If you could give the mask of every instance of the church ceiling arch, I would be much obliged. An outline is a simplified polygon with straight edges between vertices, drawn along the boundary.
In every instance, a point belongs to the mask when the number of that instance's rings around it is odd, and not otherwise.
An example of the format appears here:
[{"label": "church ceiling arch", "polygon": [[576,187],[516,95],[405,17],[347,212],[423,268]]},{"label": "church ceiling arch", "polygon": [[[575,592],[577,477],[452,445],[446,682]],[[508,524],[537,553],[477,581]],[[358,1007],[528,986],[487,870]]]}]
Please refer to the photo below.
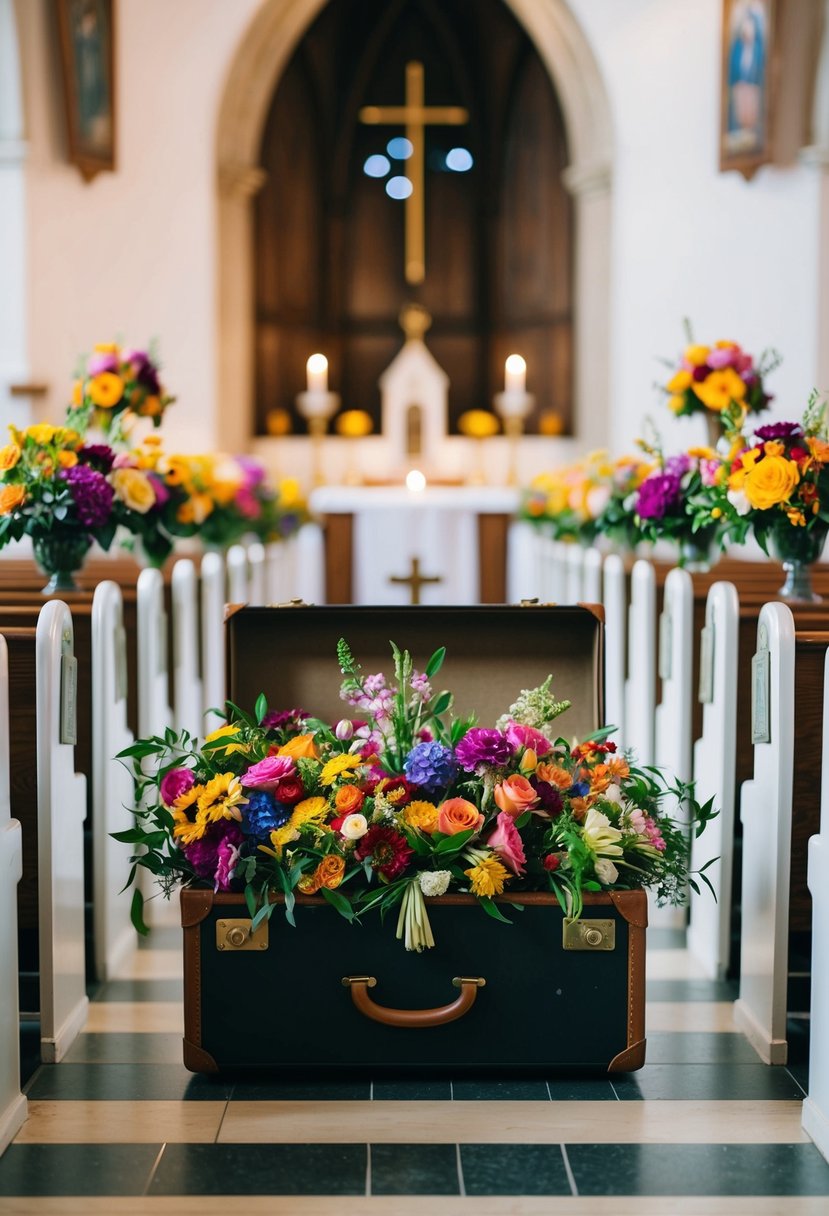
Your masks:
[{"label": "church ceiling arch", "polygon": [[[325,6],[320,0],[264,0],[233,56],[217,117],[217,213],[219,238],[217,355],[221,393],[242,404],[224,417],[224,441],[229,445],[246,443],[254,427],[255,401],[253,232],[256,195],[267,179],[259,156],[273,94],[301,40]],[[565,179],[575,210],[576,245],[573,254],[576,338],[569,374],[573,390],[576,430],[582,438],[595,442],[606,433],[609,370],[608,303],[612,129],[608,99],[593,52],[564,0],[502,0],[528,34],[559,99],[568,158]],[[445,6],[428,0],[450,57],[455,55],[454,74],[461,100],[469,87],[464,67],[446,33]],[[385,6],[392,21],[399,0]],[[370,55],[363,65],[364,75],[371,76]]]}]

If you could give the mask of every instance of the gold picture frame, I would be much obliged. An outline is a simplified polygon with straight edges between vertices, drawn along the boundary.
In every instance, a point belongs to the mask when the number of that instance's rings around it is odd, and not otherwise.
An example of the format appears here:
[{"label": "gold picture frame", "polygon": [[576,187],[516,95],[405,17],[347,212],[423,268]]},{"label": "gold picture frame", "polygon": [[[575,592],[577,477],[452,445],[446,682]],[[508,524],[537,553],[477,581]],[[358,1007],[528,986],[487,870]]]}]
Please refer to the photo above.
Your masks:
[{"label": "gold picture frame", "polygon": [[115,170],[116,156],[114,21],[114,0],[53,0],[56,13],[66,110],[69,158],[79,169],[85,181],[91,181],[98,172]]},{"label": "gold picture frame", "polygon": [[720,172],[737,170],[749,181],[758,168],[772,159],[772,132],[774,73],[776,50],[775,0],[723,0],[722,21],[720,133]]}]

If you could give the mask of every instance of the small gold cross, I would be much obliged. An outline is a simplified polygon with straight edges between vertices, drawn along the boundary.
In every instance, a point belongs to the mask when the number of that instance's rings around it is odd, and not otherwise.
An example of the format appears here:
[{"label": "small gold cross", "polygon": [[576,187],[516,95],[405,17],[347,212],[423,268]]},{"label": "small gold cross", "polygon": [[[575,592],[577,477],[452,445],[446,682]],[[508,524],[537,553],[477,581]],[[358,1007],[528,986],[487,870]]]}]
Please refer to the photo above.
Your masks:
[{"label": "small gold cross", "polygon": [[406,135],[413,149],[406,173],[412,184],[412,191],[405,201],[405,279],[408,284],[421,284],[425,277],[425,215],[424,211],[425,169],[425,125],[465,125],[469,120],[468,110],[457,106],[425,106],[424,64],[414,61],[406,65],[405,105],[399,106],[365,106],[359,111],[360,122],[371,125],[405,125]]},{"label": "small gold cross", "polygon": [[410,605],[420,605],[420,589],[422,585],[442,583],[443,579],[439,576],[428,576],[420,574],[420,565],[419,558],[411,557],[411,573],[407,576],[390,576],[388,580],[391,584],[405,585],[409,586],[411,595]]}]

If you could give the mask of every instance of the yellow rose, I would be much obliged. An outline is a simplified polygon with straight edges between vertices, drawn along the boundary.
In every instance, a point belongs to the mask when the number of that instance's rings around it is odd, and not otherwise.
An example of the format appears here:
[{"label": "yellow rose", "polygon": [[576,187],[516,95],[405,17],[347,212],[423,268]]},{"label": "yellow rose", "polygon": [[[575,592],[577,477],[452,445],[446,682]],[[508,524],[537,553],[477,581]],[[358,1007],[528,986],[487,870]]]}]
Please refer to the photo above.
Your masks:
[{"label": "yellow rose", "polygon": [[684,358],[694,366],[702,366],[706,361],[710,352],[710,347],[705,345],[697,344],[692,344],[687,347],[684,352]]},{"label": "yellow rose", "polygon": [[26,437],[31,438],[37,445],[44,445],[52,442],[57,432],[58,428],[48,424],[36,424],[27,428],[25,433]]},{"label": "yellow rose", "polygon": [[765,510],[786,502],[800,479],[797,463],[772,454],[756,462],[746,473],[742,487],[751,506],[759,510]]},{"label": "yellow rose", "polygon": [[146,474],[136,469],[128,468],[119,468],[111,473],[109,480],[116,494],[127,507],[141,514],[145,514],[155,505],[156,497],[154,489]]},{"label": "yellow rose", "polygon": [[20,485],[11,485],[0,489],[0,515],[7,514],[19,507],[25,501],[26,495],[25,488]]},{"label": "yellow rose", "polygon": [[95,406],[106,409],[114,407],[122,399],[124,391],[124,381],[117,375],[110,372],[103,372],[91,378],[88,385],[89,396]]},{"label": "yellow rose", "polygon": [[683,368],[675,373],[665,386],[670,394],[681,394],[691,386],[692,380],[692,374]]},{"label": "yellow rose", "polygon": [[6,471],[12,469],[19,461],[21,454],[21,449],[16,443],[12,443],[0,448],[0,471]]}]

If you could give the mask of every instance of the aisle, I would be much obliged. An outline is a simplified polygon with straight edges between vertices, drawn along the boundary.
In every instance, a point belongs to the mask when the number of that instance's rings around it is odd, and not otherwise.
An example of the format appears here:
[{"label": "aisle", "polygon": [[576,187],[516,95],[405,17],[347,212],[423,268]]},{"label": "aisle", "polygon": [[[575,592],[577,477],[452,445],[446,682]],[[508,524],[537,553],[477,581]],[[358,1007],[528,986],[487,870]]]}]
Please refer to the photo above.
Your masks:
[{"label": "aisle", "polygon": [[[641,1072],[609,1080],[429,1081],[363,1083],[333,1079],[313,1084],[214,1081],[187,1073],[180,1063],[181,1004],[179,931],[172,925],[157,929],[123,977],[107,984],[94,999],[87,1029],[63,1064],[41,1067],[29,1085],[30,1118],[0,1163],[0,1213],[290,1213],[298,1216],[421,1215],[534,1216],[544,1213],[826,1213],[829,1167],[800,1130],[801,1068],[767,1068],[732,1026],[733,985],[696,979],[678,934],[668,930],[651,931],[648,994],[649,1063]],[[539,1027],[505,1027],[505,1033],[544,1033]],[[267,1009],[251,1010],[250,1017],[267,1017]]]}]

